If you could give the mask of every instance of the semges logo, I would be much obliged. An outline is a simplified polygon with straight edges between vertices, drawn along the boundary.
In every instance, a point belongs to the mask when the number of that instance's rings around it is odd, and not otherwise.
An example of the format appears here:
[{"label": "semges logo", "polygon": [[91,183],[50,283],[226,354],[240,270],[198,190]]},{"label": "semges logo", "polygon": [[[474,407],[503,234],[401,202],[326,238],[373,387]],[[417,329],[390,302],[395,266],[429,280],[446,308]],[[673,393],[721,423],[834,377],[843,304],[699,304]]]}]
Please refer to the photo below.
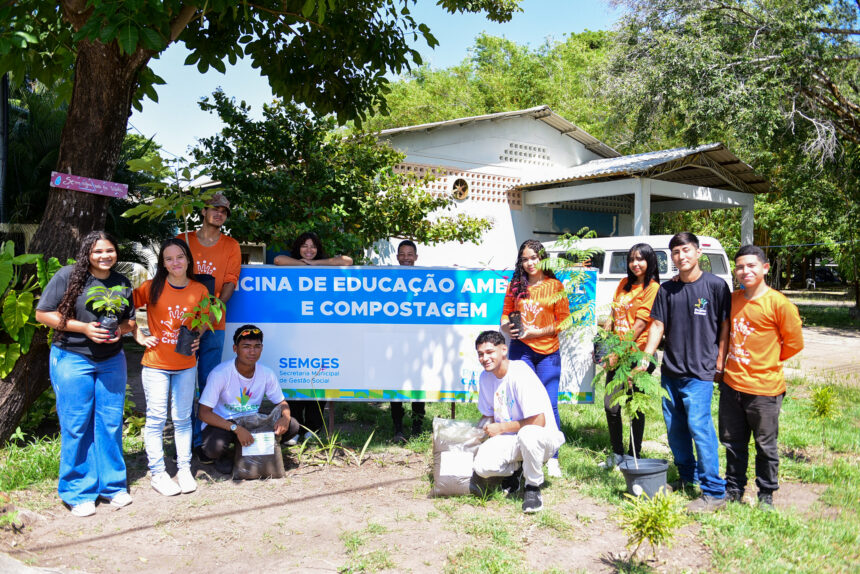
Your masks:
[{"label": "semges logo", "polygon": [[316,369],[339,369],[339,358],[301,357],[282,357],[279,361],[279,367],[293,369],[307,368]]}]

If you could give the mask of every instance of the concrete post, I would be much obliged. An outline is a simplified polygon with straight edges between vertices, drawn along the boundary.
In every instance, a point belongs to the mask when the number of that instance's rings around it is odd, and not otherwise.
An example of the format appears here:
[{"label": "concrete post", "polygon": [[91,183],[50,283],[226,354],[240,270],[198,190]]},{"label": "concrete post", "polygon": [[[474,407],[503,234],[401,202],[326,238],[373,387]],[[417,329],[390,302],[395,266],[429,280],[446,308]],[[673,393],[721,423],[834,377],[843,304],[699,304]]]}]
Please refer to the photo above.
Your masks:
[{"label": "concrete post", "polygon": [[640,236],[646,236],[650,234],[651,190],[651,180],[647,178],[638,178],[639,185],[634,194],[633,235]]},{"label": "concrete post", "polygon": [[754,220],[754,198],[750,195],[749,203],[741,207],[741,245],[746,245],[753,244]]}]

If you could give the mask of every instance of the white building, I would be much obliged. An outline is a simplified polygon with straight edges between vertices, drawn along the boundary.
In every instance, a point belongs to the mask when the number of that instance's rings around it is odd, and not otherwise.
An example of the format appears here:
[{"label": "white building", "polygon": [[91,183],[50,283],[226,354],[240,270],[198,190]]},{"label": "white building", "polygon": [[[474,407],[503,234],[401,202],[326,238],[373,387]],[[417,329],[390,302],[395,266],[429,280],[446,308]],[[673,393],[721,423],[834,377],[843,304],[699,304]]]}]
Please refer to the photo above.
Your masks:
[{"label": "white building", "polygon": [[[480,245],[452,243],[419,247],[419,261],[422,266],[512,267],[519,244],[530,237],[549,242],[564,232],[576,232],[586,226],[602,236],[648,235],[651,213],[705,209],[741,208],[742,212],[742,241],[751,243],[753,231],[753,195],[768,191],[769,183],[720,143],[624,156],[542,105],[534,108],[385,130],[377,136],[407,155],[397,169],[401,172],[434,173],[437,179],[428,187],[433,194],[453,194],[457,201],[454,212],[489,218],[494,223]],[[393,239],[374,260],[383,264],[396,264],[394,257],[398,239]]]}]

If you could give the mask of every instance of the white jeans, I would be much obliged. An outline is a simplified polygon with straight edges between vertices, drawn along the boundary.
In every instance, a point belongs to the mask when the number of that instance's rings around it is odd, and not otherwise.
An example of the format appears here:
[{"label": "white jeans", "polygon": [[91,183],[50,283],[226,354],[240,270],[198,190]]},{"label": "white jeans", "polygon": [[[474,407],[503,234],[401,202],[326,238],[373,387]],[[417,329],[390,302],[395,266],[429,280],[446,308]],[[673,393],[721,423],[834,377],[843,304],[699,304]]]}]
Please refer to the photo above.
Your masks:
[{"label": "white jeans", "polygon": [[192,435],[191,422],[191,413],[196,387],[196,367],[177,371],[162,370],[143,366],[141,377],[147,404],[144,432],[144,441],[150,470],[153,475],[165,471],[163,447],[163,432],[168,412],[168,395],[171,400],[171,417],[174,427],[174,437],[177,456],[177,465],[179,469],[190,468]]},{"label": "white jeans", "polygon": [[480,446],[474,460],[474,472],[484,478],[510,476],[516,471],[521,460],[526,485],[539,486],[544,482],[543,464],[547,462],[564,442],[564,435],[560,431],[552,432],[541,426],[535,425],[527,425],[519,430],[518,434],[503,434],[490,438]]}]

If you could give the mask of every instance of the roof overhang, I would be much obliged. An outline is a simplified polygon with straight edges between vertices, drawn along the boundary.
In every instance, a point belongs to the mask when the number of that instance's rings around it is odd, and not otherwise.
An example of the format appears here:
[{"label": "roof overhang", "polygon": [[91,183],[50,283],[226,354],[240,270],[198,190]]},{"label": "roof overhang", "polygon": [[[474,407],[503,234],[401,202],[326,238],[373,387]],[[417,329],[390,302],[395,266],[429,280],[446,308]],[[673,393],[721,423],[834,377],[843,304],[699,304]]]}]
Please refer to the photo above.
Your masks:
[{"label": "roof overhang", "polygon": [[422,132],[429,132],[450,127],[462,127],[479,122],[487,121],[494,122],[526,117],[541,121],[556,130],[564,136],[568,137],[580,143],[591,152],[604,158],[612,158],[619,157],[620,153],[554,112],[547,105],[543,105],[523,110],[496,113],[403,127],[383,130],[377,133],[377,137],[388,138],[407,133]]},{"label": "roof overhang", "polygon": [[547,172],[540,177],[522,181],[517,188],[528,191],[619,179],[638,177],[702,187],[728,190],[752,194],[764,193],[770,190],[769,181],[760,175],[750,166],[738,158],[721,143],[713,143],[691,148],[678,148],[596,160],[573,167]]}]

